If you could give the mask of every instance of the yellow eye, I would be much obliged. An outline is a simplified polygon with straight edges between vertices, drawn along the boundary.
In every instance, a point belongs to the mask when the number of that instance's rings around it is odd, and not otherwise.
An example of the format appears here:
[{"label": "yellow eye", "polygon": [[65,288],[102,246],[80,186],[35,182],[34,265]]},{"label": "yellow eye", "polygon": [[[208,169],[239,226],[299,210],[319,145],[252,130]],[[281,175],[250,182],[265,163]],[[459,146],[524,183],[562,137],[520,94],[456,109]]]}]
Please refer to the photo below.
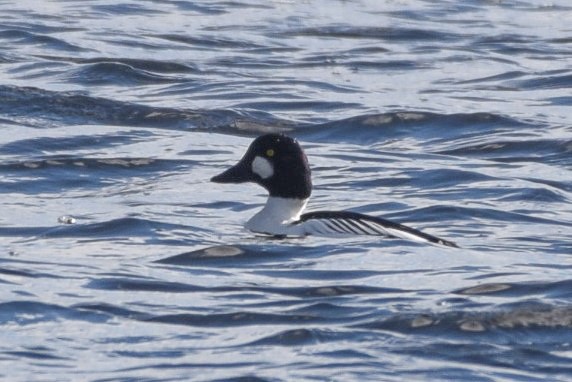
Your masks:
[{"label": "yellow eye", "polygon": [[269,157],[273,157],[275,153],[276,152],[272,149],[268,149],[266,152],[266,156]]}]

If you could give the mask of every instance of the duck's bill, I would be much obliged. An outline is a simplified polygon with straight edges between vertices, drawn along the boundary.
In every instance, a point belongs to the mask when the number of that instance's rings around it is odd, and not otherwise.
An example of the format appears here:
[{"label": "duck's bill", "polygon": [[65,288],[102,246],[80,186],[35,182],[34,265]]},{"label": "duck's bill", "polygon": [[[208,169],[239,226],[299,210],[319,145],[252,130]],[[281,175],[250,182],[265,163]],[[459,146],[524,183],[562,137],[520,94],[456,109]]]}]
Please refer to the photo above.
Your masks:
[{"label": "duck's bill", "polygon": [[239,163],[220,174],[211,178],[211,182],[222,183],[240,183],[252,181],[254,180],[252,172],[250,166],[245,163],[244,161],[240,161]]}]

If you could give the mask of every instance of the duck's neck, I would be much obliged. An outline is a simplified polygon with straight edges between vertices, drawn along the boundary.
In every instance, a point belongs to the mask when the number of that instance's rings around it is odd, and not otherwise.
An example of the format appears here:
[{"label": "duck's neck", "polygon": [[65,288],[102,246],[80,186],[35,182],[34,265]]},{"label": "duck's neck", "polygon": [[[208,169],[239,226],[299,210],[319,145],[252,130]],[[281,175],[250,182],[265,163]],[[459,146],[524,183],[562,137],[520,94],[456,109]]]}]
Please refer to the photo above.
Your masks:
[{"label": "duck's neck", "polygon": [[307,203],[308,199],[286,198],[270,196],[262,210],[252,217],[246,224],[246,228],[252,231],[256,232],[274,234],[281,234],[285,233],[284,229],[288,224],[298,220]]}]

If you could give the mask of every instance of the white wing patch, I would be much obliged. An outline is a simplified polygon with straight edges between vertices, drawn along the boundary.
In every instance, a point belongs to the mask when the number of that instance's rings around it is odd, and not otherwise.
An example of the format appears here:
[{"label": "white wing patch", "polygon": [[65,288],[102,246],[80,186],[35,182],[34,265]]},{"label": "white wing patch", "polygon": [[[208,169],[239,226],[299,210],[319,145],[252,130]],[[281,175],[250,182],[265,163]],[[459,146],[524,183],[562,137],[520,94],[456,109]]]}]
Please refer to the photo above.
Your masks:
[{"label": "white wing patch", "polygon": [[383,219],[351,212],[332,212],[324,211],[304,214],[298,223],[304,227],[304,233],[311,235],[331,236],[360,235],[369,235],[399,238],[420,242],[439,244],[456,248],[457,244],[425,233],[401,224],[396,223]]},{"label": "white wing patch", "polygon": [[358,235],[397,236],[391,231],[394,231],[378,224],[357,219],[341,218],[325,218],[323,219],[312,219],[306,222],[308,223],[312,223],[312,226],[316,228],[324,234],[337,234]]}]

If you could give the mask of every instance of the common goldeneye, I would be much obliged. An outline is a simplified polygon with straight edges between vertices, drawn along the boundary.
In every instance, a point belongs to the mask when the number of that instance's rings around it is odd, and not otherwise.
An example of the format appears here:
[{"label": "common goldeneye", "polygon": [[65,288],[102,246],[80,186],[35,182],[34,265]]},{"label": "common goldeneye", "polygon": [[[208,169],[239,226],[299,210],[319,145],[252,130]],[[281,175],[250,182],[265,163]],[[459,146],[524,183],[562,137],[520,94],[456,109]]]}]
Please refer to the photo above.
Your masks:
[{"label": "common goldeneye", "polygon": [[380,218],[349,211],[319,211],[302,214],[312,191],[311,173],[306,156],[298,142],[293,138],[280,134],[267,134],[257,138],[252,142],[244,156],[237,164],[210,180],[219,183],[234,183],[253,182],[259,184],[270,193],[265,206],[246,223],[246,228],[254,232],[278,236],[298,236],[315,235],[326,236],[373,235],[405,239],[454,247],[458,247],[455,243],[425,233],[407,226]]}]

